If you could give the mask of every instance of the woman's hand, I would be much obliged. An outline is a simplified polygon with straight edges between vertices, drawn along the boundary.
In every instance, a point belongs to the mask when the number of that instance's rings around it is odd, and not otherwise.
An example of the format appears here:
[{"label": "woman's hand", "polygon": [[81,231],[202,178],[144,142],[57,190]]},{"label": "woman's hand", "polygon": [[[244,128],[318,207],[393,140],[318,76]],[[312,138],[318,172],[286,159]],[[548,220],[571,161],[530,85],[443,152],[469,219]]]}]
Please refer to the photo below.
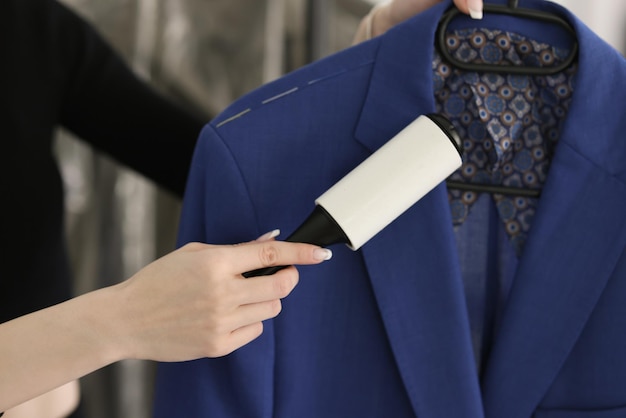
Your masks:
[{"label": "woman's hand", "polygon": [[293,290],[298,281],[298,273],[295,267],[289,267],[272,275],[245,279],[241,274],[254,269],[276,265],[315,264],[330,258],[330,251],[306,244],[289,243],[270,240],[263,242],[254,242],[231,246],[217,246],[195,243],[186,245],[147,266],[132,277],[114,288],[119,294],[119,318],[113,331],[124,349],[123,357],[170,361],[188,360],[203,357],[216,357],[225,355],[258,337],[263,331],[262,321],[277,316],[281,310],[281,300]]},{"label": "woman's hand", "polygon": [[[361,22],[355,36],[354,43],[358,43],[371,38],[382,34],[392,27],[429,8],[442,0],[392,0],[377,4],[372,10]],[[482,18],[483,0],[454,0],[454,4],[462,12],[468,14],[473,18],[478,19]]]},{"label": "woman's hand", "polygon": [[[387,30],[392,26],[401,22],[433,6],[442,0],[394,0],[389,3],[387,11],[389,21],[388,22],[389,26],[382,29]],[[482,0],[454,0],[455,6],[462,12],[470,15],[474,18],[481,18],[482,14],[483,4]]]},{"label": "woman's hand", "polygon": [[0,376],[7,377],[0,380],[0,411],[10,408],[119,360],[133,358],[167,361],[180,361],[225,355],[258,337],[264,328],[261,321],[277,316],[281,309],[281,299],[287,296],[298,283],[298,271],[291,266],[272,275],[245,279],[242,272],[275,265],[316,264],[330,258],[330,251],[312,245],[272,241],[271,234],[260,241],[236,245],[216,246],[196,243],[187,245],[151,263],[126,281],[114,286],[96,290],[42,310],[0,324]]}]

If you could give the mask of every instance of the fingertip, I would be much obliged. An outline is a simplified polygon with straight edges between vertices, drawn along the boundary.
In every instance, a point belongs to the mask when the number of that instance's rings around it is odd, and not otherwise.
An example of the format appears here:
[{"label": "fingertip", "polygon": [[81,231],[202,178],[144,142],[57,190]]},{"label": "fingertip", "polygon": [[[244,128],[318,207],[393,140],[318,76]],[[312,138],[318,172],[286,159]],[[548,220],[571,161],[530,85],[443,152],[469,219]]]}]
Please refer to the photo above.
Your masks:
[{"label": "fingertip", "polygon": [[277,237],[281,233],[280,229],[275,229],[273,230],[268,232],[262,235],[255,240],[258,242],[263,242],[272,240]]},{"label": "fingertip", "polygon": [[316,261],[326,261],[331,259],[333,254],[331,250],[326,248],[318,248],[313,251],[313,256]]},{"label": "fingertip", "polygon": [[289,293],[298,285],[299,281],[299,273],[298,269],[294,266],[293,265],[288,267],[288,271],[292,272],[291,273],[291,279],[292,287]]},{"label": "fingertip", "polygon": [[299,281],[299,273],[295,266],[289,266],[265,278],[271,282],[274,290],[269,299],[281,299],[287,297],[296,287]]},{"label": "fingertip", "polygon": [[468,0],[454,0],[454,6],[460,11],[465,14],[469,14],[469,9],[467,3]]},{"label": "fingertip", "polygon": [[467,9],[467,13],[469,14],[472,19],[476,19],[479,20],[483,18],[483,1],[481,0],[467,0],[466,5]]}]

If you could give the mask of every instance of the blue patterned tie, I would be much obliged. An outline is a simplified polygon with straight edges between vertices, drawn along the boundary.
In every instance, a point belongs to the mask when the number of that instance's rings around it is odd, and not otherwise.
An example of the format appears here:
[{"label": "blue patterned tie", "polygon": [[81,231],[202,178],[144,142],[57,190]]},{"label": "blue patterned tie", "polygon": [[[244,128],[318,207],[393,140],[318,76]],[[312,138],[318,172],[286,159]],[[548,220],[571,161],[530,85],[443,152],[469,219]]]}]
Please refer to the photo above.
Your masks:
[{"label": "blue patterned tie", "polygon": [[[433,67],[437,111],[450,119],[463,139],[465,151],[462,167],[451,176],[452,180],[470,183],[496,184],[540,190],[546,179],[551,158],[558,140],[560,127],[567,113],[573,92],[572,80],[576,70],[575,65],[558,74],[546,76],[504,75],[492,73],[478,73],[455,69],[435,55]],[[508,32],[472,29],[457,31],[448,35],[446,41],[450,51],[461,61],[540,66],[553,66],[567,56],[568,51],[554,48]],[[493,194],[498,212],[517,254],[521,254],[539,199]],[[454,225],[460,226],[469,214],[478,194],[472,191],[448,190]]]}]

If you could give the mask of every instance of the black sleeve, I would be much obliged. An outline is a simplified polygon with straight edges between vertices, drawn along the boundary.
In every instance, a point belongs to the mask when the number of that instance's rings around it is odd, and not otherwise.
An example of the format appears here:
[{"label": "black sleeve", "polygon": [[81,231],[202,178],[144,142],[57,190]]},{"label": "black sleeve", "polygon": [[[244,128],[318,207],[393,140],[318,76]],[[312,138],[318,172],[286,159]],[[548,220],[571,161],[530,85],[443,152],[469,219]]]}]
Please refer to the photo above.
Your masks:
[{"label": "black sleeve", "polygon": [[116,53],[89,24],[63,5],[51,0],[51,12],[53,29],[52,50],[58,52],[59,60],[58,77],[62,79],[65,87],[61,94],[61,113],[59,117],[61,124],[81,138],[125,165],[143,174],[178,195],[183,193],[188,170],[196,140],[206,118],[187,112],[157,92],[136,76]]}]

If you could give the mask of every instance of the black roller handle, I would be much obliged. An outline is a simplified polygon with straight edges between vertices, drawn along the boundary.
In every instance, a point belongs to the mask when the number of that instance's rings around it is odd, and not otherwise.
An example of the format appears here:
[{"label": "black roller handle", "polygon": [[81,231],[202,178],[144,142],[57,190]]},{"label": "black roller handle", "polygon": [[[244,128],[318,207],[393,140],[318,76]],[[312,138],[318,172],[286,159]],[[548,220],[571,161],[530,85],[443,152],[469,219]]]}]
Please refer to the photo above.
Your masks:
[{"label": "black roller handle", "polygon": [[[350,244],[349,240],[342,229],[327,211],[318,204],[313,211],[305,221],[289,236],[284,240],[288,242],[296,242],[313,244],[322,247],[326,247],[333,244],[340,243]],[[271,275],[288,266],[272,266],[243,273],[243,276],[247,278],[261,276]]]}]

